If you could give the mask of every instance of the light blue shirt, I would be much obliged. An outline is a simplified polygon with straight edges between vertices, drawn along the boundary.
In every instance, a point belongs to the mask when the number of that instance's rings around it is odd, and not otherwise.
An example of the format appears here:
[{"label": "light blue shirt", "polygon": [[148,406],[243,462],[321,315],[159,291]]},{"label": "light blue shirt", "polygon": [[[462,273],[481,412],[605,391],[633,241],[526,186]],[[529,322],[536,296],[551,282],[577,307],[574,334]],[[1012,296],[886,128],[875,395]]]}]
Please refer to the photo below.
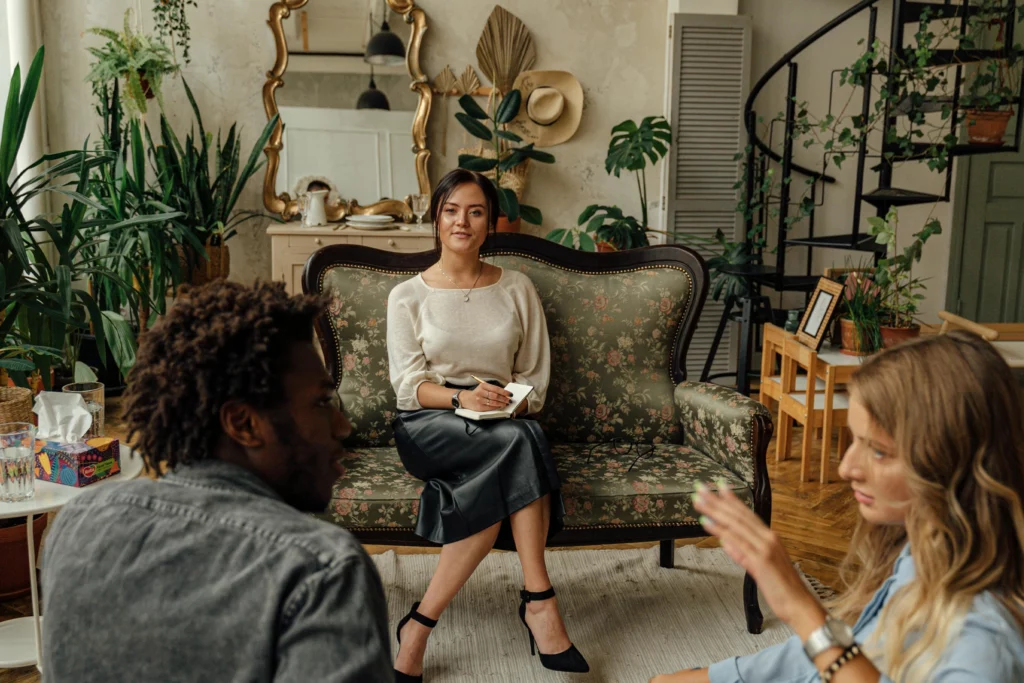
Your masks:
[{"label": "light blue shirt", "polygon": [[[1024,640],[1011,617],[991,595],[983,594],[976,597],[970,611],[966,616],[959,636],[954,640],[930,679],[932,683],[1019,683],[1024,680]],[[819,672],[804,652],[801,640],[795,635],[785,642],[748,656],[730,658],[712,665],[709,670],[710,683],[820,683]],[[908,543],[895,562],[892,574],[877,591],[859,617],[853,629],[856,641],[862,645],[875,629],[880,613],[890,597],[900,588],[914,579],[915,570]],[[893,683],[884,674],[879,683]]]}]

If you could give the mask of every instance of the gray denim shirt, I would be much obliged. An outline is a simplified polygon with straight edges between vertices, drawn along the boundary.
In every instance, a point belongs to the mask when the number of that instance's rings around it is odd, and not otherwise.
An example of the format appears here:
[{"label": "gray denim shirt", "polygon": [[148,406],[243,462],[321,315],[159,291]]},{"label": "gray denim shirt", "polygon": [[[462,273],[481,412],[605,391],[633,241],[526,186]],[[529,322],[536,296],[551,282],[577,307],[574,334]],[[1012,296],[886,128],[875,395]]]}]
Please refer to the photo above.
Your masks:
[{"label": "gray denim shirt", "polygon": [[393,681],[385,599],[379,576],[365,551],[347,531],[292,509],[255,475],[227,463],[211,461],[180,468],[158,481],[145,479],[88,490],[60,511],[47,539],[43,559],[43,681],[60,683],[213,681],[222,682],[286,681],[300,683]]}]

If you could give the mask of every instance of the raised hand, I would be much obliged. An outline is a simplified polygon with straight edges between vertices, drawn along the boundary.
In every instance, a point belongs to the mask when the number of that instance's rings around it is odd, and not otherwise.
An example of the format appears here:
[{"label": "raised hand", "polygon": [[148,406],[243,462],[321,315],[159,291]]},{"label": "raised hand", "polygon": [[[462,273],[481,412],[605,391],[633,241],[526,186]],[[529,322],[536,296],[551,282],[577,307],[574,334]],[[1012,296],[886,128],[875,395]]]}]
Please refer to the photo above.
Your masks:
[{"label": "raised hand", "polygon": [[718,493],[699,483],[693,498],[696,509],[702,513],[700,520],[706,531],[720,539],[722,547],[729,557],[753,577],[766,600],[777,616],[794,628],[794,622],[808,618],[823,620],[824,611],[817,599],[805,585],[776,534],[724,484],[720,482]]}]

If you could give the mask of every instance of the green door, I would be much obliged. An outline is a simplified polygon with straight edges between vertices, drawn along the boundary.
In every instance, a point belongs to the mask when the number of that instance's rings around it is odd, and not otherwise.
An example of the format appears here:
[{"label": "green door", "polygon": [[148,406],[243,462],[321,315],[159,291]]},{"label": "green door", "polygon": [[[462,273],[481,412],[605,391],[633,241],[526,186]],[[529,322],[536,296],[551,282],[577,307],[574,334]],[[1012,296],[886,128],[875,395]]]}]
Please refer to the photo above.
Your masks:
[{"label": "green door", "polygon": [[956,193],[957,210],[952,238],[947,309],[973,320],[981,322],[1024,322],[1024,193],[1024,152],[981,155],[958,160],[965,165],[961,170]]}]

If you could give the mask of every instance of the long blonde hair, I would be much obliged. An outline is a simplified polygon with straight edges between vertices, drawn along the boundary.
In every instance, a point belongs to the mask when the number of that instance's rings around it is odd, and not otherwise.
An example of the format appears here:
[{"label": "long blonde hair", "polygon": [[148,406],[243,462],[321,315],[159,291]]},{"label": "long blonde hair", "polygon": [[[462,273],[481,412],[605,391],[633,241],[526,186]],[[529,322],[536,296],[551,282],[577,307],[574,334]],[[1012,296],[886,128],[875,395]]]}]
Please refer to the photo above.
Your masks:
[{"label": "long blonde hair", "polygon": [[850,388],[877,426],[892,437],[905,470],[910,497],[905,526],[882,526],[860,519],[841,571],[845,590],[830,607],[851,624],[891,572],[905,541],[910,541],[917,578],[890,598],[868,643],[873,659],[895,681],[925,681],[956,635],[975,597],[987,591],[1024,630],[1024,514],[1020,494],[1024,489],[1024,409],[1019,388],[1009,367],[990,344],[964,332],[922,339],[888,350],[866,362],[856,374]]}]

